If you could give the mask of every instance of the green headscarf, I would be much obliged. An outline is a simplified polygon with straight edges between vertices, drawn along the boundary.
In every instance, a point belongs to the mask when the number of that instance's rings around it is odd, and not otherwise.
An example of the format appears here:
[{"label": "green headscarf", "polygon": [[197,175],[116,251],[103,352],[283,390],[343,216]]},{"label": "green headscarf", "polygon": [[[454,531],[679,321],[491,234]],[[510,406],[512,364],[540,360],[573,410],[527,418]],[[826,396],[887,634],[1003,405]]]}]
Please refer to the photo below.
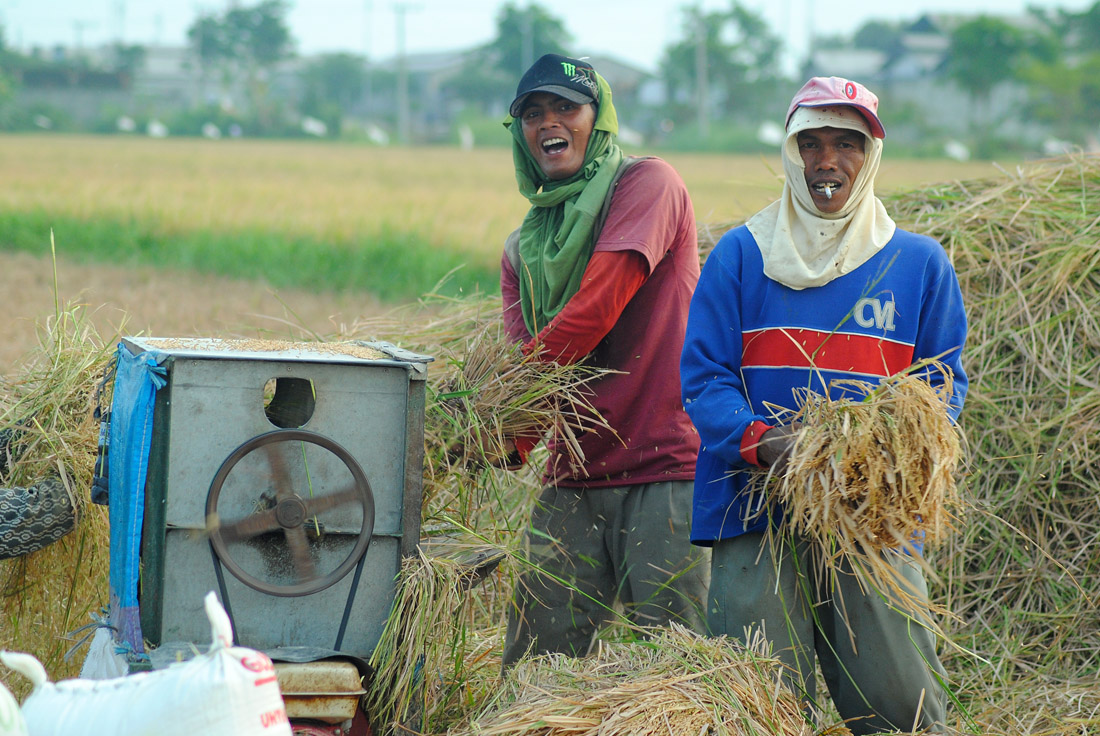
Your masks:
[{"label": "green headscarf", "polygon": [[610,88],[597,72],[596,77],[599,93],[594,130],[589,140],[581,169],[570,178],[556,181],[548,179],[533,157],[524,138],[521,124],[513,125],[513,118],[508,117],[505,122],[513,136],[513,157],[519,190],[532,204],[521,226],[518,249],[520,265],[519,274],[521,307],[525,322],[532,335],[536,335],[565,305],[578,290],[598,235],[593,229],[612,180],[623,159],[622,151],[614,141],[619,129]]}]

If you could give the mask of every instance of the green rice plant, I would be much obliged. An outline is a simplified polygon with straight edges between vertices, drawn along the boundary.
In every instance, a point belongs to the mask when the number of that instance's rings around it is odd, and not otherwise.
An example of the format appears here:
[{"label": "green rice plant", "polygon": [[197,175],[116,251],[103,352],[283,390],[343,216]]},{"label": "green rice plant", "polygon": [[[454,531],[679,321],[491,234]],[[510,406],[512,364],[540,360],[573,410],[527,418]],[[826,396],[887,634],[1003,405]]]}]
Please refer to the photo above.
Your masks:
[{"label": "green rice plant", "polygon": [[[313,141],[206,140],[60,135],[6,135],[0,138],[0,178],[20,184],[0,191],[0,213],[41,213],[47,226],[67,220],[95,228],[97,222],[121,223],[125,229],[151,233],[166,242],[193,231],[229,234],[262,231],[277,241],[354,244],[368,250],[377,235],[402,234],[398,241],[428,244],[437,256],[454,249],[480,268],[493,268],[498,263],[505,238],[519,223],[530,205],[517,191],[510,151],[505,148],[392,147]],[[777,156],[670,153],[661,154],[677,169],[690,191],[698,222],[727,222],[750,215],[776,198],[782,184]],[[991,174],[990,163],[887,159],[879,172],[878,192],[909,189],[928,183]],[[263,260],[241,266],[263,274]],[[74,249],[80,241],[66,237],[61,244]],[[0,226],[0,247],[5,247],[6,234]],[[37,239],[47,230],[35,229]]]},{"label": "green rice plant", "polygon": [[64,245],[59,254],[77,262],[184,269],[199,273],[243,279],[262,279],[274,287],[339,292],[354,291],[367,292],[389,303],[409,302],[449,275],[440,288],[455,295],[495,287],[499,280],[497,268],[454,244],[442,247],[414,230],[402,230],[386,225],[348,240],[323,240],[314,236],[289,234],[257,228],[222,230],[195,229],[171,231],[151,223],[102,217],[86,220],[39,211],[0,213],[0,231],[5,249],[39,252],[42,234],[53,230]]},{"label": "green rice plant", "polygon": [[198,230],[217,232],[260,231],[313,242],[359,242],[370,234],[387,231],[416,233],[419,239],[442,249],[452,244],[496,262],[505,237],[525,213],[528,204],[516,191],[510,155],[504,151],[463,151],[441,147],[391,148],[311,141],[206,140],[188,139],[153,140],[134,137],[56,136],[12,136],[0,137],[0,175],[21,185],[0,191],[0,210],[7,212],[44,212],[49,218],[137,223],[146,229],[168,236]]}]

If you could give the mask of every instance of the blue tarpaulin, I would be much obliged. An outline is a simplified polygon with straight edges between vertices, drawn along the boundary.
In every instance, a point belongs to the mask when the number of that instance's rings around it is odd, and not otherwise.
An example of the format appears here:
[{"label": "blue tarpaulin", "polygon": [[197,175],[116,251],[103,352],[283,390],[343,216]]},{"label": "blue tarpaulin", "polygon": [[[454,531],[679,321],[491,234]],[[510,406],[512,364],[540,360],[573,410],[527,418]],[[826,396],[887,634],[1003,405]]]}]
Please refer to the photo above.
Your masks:
[{"label": "blue tarpaulin", "polygon": [[152,433],[156,391],[166,384],[166,369],[157,364],[157,354],[146,352],[134,355],[120,343],[117,350],[117,363],[109,432],[108,461],[110,527],[110,567],[109,572],[111,625],[115,627],[118,642],[136,653],[144,652],[137,596],[138,591],[141,533],[144,514],[145,487]]}]

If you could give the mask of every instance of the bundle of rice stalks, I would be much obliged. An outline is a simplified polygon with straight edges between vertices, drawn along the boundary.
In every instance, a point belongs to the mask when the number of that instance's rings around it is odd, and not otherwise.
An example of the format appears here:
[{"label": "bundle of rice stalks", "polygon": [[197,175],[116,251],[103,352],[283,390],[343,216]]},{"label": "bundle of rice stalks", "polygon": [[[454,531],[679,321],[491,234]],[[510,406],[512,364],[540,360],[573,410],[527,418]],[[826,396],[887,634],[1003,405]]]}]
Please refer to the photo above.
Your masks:
[{"label": "bundle of rice stalks", "polygon": [[746,649],[726,638],[706,639],[674,624],[671,629],[654,631],[652,639],[625,643],[603,643],[597,653],[581,660],[560,655],[543,655],[519,662],[509,674],[496,700],[469,724],[450,729],[449,736],[642,736],[649,734],[778,735],[812,734],[796,696],[782,684],[780,663],[754,648]]},{"label": "bundle of rice stalks", "polygon": [[934,364],[934,369],[944,374],[943,382],[933,386],[925,372],[906,371],[887,378],[877,385],[857,380],[837,381],[832,387],[843,398],[832,398],[808,391],[801,393],[793,421],[801,424],[782,477],[772,479],[768,493],[770,500],[781,506],[786,531],[813,544],[817,563],[832,573],[855,569],[880,592],[889,593],[909,608],[922,609],[891,559],[916,543],[933,544],[945,539],[962,504],[954,478],[961,454],[960,437],[948,414],[953,382],[945,366]]},{"label": "bundle of rice stalks", "polygon": [[[68,492],[77,520],[75,530],[43,549],[0,563],[0,602],[7,625],[0,628],[0,647],[32,653],[46,666],[53,680],[77,675],[81,659],[65,662],[64,655],[73,642],[65,641],[66,633],[89,622],[89,613],[97,612],[106,601],[108,587],[109,529],[106,507],[88,504],[96,456],[98,424],[93,415],[97,393],[110,364],[116,339],[102,340],[91,323],[84,306],[70,305],[58,311],[39,328],[39,346],[26,357],[17,374],[0,382],[2,407],[0,425],[13,431],[13,464],[3,481],[6,486],[28,486],[48,477],[60,478]],[[106,408],[111,403],[109,393],[99,397]]]},{"label": "bundle of rice stalks", "polygon": [[341,339],[385,339],[435,358],[428,371],[428,392],[425,416],[424,520],[453,530],[456,526],[477,530],[515,531],[538,489],[539,463],[533,458],[521,473],[504,473],[494,469],[505,464],[510,453],[509,442],[520,437],[540,438],[556,428],[572,450],[578,447],[569,440],[582,430],[606,425],[588,401],[588,385],[605,372],[580,365],[562,365],[542,362],[522,353],[504,334],[499,297],[474,295],[458,298],[429,295],[417,303],[377,318],[356,323]]},{"label": "bundle of rice stalks", "polygon": [[446,346],[447,356],[443,369],[431,384],[432,398],[429,405],[425,428],[427,456],[436,461],[430,472],[437,476],[474,466],[507,463],[508,441],[518,438],[541,438],[556,428],[565,443],[573,461],[580,464],[583,458],[575,437],[587,429],[607,426],[590,405],[587,386],[604,372],[577,365],[562,365],[541,361],[525,354],[504,335],[502,323],[498,320],[468,337],[462,344]]},{"label": "bundle of rice stalks", "polygon": [[846,398],[835,399],[805,391],[793,420],[801,424],[786,470],[776,487],[776,499],[784,505],[786,520],[794,532],[840,554],[876,555],[886,550],[908,546],[915,538],[931,544],[944,538],[961,503],[954,478],[961,452],[960,435],[948,416],[952,382],[948,375],[942,384],[934,387],[924,375],[906,372],[889,377],[877,385],[857,380],[838,381],[834,387],[847,396],[864,396],[861,400]]},{"label": "bundle of rice stalks", "polygon": [[422,553],[404,560],[398,583],[398,592],[393,609],[370,663],[374,671],[363,705],[378,733],[387,733],[399,726],[421,733],[438,733],[445,729],[445,724],[459,719],[487,697],[499,680],[501,644],[497,637],[479,635],[472,630],[469,611],[472,598],[468,589],[473,583],[471,569],[455,559]]},{"label": "bundle of rice stalks", "polygon": [[945,584],[932,592],[962,619],[952,638],[996,663],[995,668],[964,661],[949,663],[970,679],[962,685],[979,696],[1019,677],[1040,675],[1055,683],[1100,670],[1100,505],[1100,305],[1100,157],[1075,156],[1033,165],[994,179],[948,183],[889,199],[887,208],[902,227],[933,236],[942,242],[955,263],[969,316],[970,334],[962,356],[971,384],[961,418],[974,470],[967,483],[974,509],[966,525],[937,553],[936,567],[945,572]]}]

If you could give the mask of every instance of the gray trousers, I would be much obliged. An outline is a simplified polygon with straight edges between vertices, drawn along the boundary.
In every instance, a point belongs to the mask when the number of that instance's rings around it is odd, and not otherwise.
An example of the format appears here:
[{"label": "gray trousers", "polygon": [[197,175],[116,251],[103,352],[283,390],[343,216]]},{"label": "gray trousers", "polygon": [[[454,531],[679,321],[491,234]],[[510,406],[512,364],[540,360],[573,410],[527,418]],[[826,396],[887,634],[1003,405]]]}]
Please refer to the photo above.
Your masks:
[{"label": "gray trousers", "polygon": [[527,653],[565,653],[576,657],[587,654],[599,628],[612,617],[615,603],[621,603],[625,617],[644,627],[677,621],[700,633],[704,631],[704,607],[709,574],[708,551],[689,544],[692,481],[678,481],[599,489],[545,488],[535,506],[525,541],[530,565],[520,573],[509,617],[502,661],[509,666]]},{"label": "gray trousers", "polygon": [[[927,609],[910,616],[891,606],[883,596],[869,588],[863,589],[854,575],[843,572],[826,581],[813,571],[808,544],[783,544],[777,562],[763,534],[748,534],[717,542],[712,549],[712,573],[707,618],[711,635],[725,634],[744,641],[747,628],[763,629],[776,657],[789,668],[785,676],[789,685],[812,702],[816,696],[814,654],[841,719],[858,719],[848,723],[853,735],[926,729],[941,733],[945,721],[946,695],[943,685],[947,678],[936,653],[935,636],[919,622],[927,619]],[[898,557],[896,567],[925,601],[928,589],[919,566],[910,559]]]}]

